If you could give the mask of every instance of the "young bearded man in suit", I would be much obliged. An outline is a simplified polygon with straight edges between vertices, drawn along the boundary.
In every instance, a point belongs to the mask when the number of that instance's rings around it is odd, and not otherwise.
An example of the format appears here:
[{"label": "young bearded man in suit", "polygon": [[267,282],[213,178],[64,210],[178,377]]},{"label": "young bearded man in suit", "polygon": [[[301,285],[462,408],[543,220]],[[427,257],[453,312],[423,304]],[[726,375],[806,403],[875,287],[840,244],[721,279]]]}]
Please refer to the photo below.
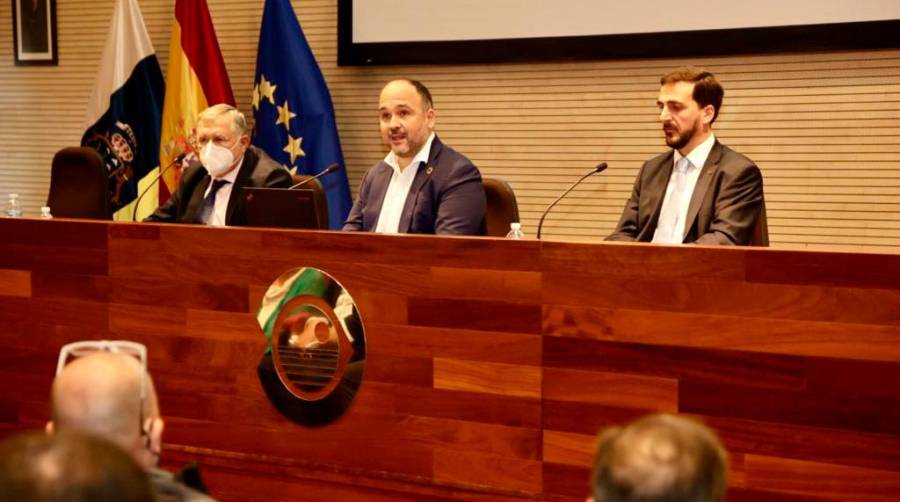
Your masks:
[{"label": "young bearded man in suit", "polygon": [[[667,144],[671,150],[644,163],[634,183],[633,190],[615,231],[606,240],[651,242],[665,244],[689,243],[719,245],[750,245],[755,225],[764,212],[763,183],[760,171],[754,162],[719,142],[711,129],[720,111],[724,90],[712,73],[692,68],[682,68],[663,76],[657,104],[660,111],[659,117]],[[762,234],[754,244],[768,245],[768,236]]]}]

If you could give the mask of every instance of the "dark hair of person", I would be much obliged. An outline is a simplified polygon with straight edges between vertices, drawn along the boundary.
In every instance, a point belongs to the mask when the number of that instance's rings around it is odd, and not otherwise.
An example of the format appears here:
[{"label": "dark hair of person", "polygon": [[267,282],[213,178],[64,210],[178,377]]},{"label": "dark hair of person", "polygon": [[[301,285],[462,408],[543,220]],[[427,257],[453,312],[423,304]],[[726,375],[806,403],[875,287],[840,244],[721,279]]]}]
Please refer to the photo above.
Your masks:
[{"label": "dark hair of person", "polygon": [[712,105],[714,109],[714,114],[711,124],[715,121],[718,116],[723,101],[724,93],[724,89],[712,73],[704,70],[692,67],[682,67],[666,74],[660,80],[660,84],[663,85],[681,82],[689,82],[695,84],[692,97],[698,104],[702,108],[708,105]]},{"label": "dark hair of person", "polygon": [[422,99],[425,112],[429,109],[434,107],[432,95],[426,86],[420,81],[415,79],[407,78],[402,78],[398,80],[402,80],[407,82],[414,87]]},{"label": "dark hair of person", "polygon": [[128,453],[109,441],[97,437],[71,432],[58,432],[51,435],[40,433],[23,434],[9,439],[0,444],[0,502],[152,502],[154,497],[147,474]]}]

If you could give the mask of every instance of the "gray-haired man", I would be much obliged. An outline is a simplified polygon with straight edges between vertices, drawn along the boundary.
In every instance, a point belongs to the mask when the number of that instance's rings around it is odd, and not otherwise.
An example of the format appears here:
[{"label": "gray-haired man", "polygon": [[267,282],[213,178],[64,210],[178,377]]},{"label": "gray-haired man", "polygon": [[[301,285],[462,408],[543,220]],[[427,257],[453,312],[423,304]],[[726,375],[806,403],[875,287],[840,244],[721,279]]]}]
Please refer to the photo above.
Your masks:
[{"label": "gray-haired man", "polygon": [[261,150],[251,146],[246,121],[242,113],[231,105],[217,104],[199,114],[196,134],[201,164],[187,167],[181,177],[177,190],[169,200],[143,221],[160,222],[191,223],[221,226],[239,226],[245,223],[245,202],[242,194],[244,187],[287,188],[291,187],[291,176],[289,172],[270,158]]}]

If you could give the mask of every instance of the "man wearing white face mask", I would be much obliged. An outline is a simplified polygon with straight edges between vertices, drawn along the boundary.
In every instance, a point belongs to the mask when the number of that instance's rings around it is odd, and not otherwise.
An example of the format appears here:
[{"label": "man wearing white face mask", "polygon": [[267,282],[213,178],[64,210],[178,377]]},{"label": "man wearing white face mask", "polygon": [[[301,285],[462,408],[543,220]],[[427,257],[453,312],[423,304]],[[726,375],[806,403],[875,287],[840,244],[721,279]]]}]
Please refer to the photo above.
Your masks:
[{"label": "man wearing white face mask", "polygon": [[238,109],[226,104],[217,104],[201,112],[198,118],[196,133],[201,164],[187,167],[182,175],[178,188],[165,204],[143,221],[162,222],[191,223],[219,226],[241,226],[245,222],[243,188],[248,187],[287,188],[291,187],[291,176],[289,172],[266,155],[263,151],[251,146],[245,117]]}]

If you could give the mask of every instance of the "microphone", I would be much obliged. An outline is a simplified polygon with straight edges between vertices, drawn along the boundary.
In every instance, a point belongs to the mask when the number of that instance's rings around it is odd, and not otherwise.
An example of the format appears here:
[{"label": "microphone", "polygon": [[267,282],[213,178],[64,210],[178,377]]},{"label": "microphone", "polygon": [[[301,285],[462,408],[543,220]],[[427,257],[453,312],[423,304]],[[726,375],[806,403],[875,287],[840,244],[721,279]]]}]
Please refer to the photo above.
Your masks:
[{"label": "microphone", "polygon": [[567,189],[564,193],[551,203],[543,213],[538,226],[537,235],[537,239],[541,239],[541,232],[544,221],[546,217],[554,206],[576,187],[578,185],[587,178],[597,173],[604,171],[609,165],[605,162],[601,162],[592,170],[584,175]]},{"label": "microphone", "polygon": [[299,187],[305,184],[338,170],[340,167],[338,163],[333,163],[325,169],[319,173],[296,184],[290,187],[289,189],[294,189]]},{"label": "microphone", "polygon": [[155,183],[157,183],[166,172],[172,167],[177,164],[179,164],[184,160],[188,153],[182,153],[176,157],[173,161],[164,168],[156,177],[141,193],[137,199],[133,210],[132,219],[133,222],[136,222],[136,213],[139,206],[141,200]]}]

